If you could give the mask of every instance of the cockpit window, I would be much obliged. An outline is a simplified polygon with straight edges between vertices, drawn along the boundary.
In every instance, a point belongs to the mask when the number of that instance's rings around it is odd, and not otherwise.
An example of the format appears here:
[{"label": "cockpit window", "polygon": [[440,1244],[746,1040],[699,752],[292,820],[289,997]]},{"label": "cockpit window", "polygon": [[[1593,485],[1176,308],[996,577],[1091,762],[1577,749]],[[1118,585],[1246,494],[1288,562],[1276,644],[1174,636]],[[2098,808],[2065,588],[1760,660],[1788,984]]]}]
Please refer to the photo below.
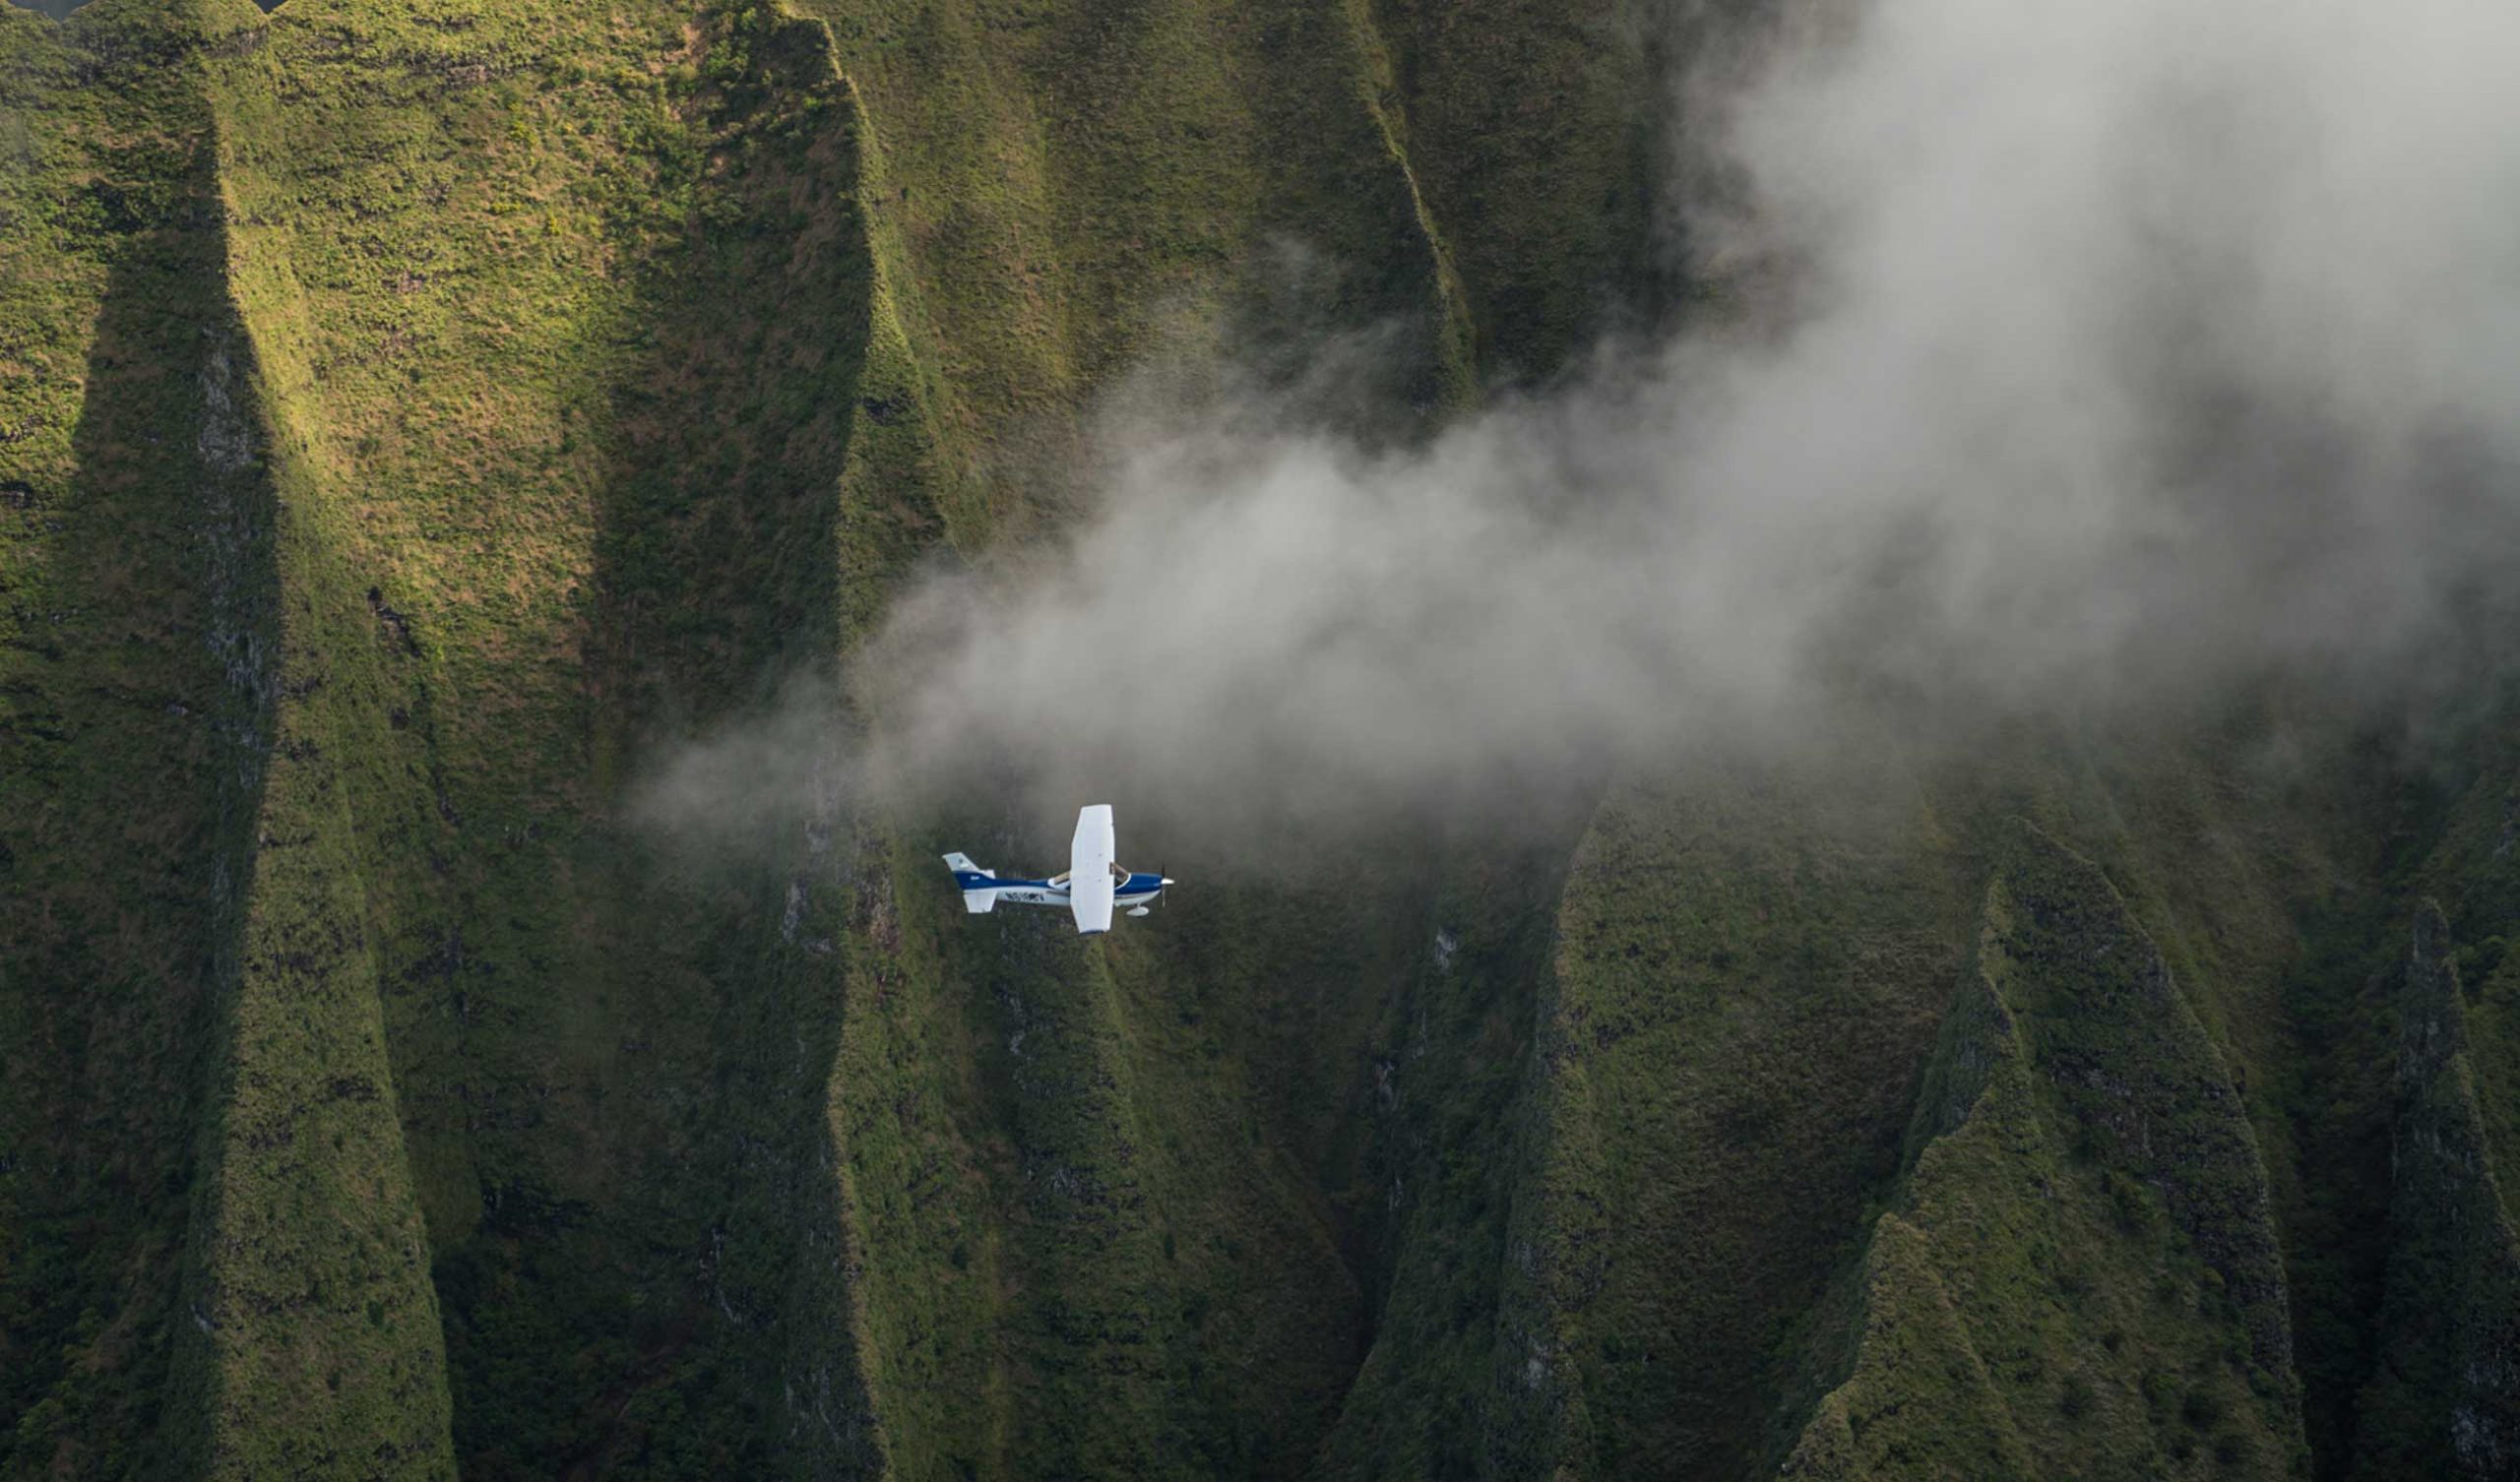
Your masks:
[{"label": "cockpit window", "polygon": [[1114,881],[1124,885],[1130,876],[1130,872],[1115,862],[1111,866]]}]

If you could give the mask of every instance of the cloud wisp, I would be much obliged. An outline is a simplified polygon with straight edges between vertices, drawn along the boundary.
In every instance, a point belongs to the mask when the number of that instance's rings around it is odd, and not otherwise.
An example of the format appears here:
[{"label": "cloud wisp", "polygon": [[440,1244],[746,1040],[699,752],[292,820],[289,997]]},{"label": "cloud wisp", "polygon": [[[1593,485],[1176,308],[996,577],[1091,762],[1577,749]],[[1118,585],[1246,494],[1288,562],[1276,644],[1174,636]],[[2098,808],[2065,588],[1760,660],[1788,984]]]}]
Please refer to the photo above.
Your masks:
[{"label": "cloud wisp", "polygon": [[857,668],[868,729],[846,763],[852,788],[912,804],[1007,776],[1062,803],[1119,792],[1188,818],[1459,799],[1720,739],[1764,741],[1836,722],[1850,694],[1888,695],[1946,715],[2189,699],[2272,666],[2329,668],[2357,683],[2391,670],[2512,553],[2520,500],[2520,9],[2463,0],[2376,8],[2319,0],[1877,0],[1782,42],[1747,84],[1681,109],[1750,183],[1746,197],[1688,233],[1712,272],[1738,256],[1791,263],[1792,293],[1460,423],[1410,450],[1369,450],[1240,401],[1160,426],[1112,424],[1100,502],[1054,549],[912,591]]}]

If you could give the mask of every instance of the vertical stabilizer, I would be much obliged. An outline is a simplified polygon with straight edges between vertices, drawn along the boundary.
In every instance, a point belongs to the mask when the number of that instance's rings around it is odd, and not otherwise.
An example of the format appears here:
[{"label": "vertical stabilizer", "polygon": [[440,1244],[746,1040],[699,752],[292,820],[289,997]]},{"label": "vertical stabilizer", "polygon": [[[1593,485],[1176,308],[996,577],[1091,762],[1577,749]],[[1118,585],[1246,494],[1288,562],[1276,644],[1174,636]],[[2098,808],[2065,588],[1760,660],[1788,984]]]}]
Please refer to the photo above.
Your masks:
[{"label": "vertical stabilizer", "polygon": [[966,855],[957,852],[943,855],[962,893],[967,913],[978,914],[991,912],[997,902],[998,889],[991,882],[995,880],[994,872],[979,867]]}]

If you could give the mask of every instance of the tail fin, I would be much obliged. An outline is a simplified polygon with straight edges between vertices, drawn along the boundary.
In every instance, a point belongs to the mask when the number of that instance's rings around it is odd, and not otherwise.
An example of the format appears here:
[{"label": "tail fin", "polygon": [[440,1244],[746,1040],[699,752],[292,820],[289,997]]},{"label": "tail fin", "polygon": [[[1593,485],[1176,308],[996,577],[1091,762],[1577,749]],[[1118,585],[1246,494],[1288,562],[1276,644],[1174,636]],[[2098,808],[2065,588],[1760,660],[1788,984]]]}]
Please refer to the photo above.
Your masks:
[{"label": "tail fin", "polygon": [[979,867],[967,856],[958,852],[943,856],[963,894],[967,913],[991,913],[997,900],[997,890],[987,883],[994,880],[994,872]]}]

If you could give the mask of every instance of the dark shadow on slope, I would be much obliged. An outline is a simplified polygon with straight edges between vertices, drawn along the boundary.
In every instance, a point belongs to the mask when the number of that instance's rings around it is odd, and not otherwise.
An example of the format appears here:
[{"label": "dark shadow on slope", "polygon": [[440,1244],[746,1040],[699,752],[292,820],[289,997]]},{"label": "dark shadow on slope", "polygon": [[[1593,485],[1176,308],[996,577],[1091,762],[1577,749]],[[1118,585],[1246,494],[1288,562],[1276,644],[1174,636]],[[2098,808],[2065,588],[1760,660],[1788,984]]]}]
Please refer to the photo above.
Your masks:
[{"label": "dark shadow on slope", "polygon": [[[1354,1266],[1353,1204],[1371,1198],[1352,1137],[1369,1105],[1367,1038],[1411,975],[1413,921],[1391,850],[1379,861],[1343,851],[1309,850],[1300,883],[1229,885],[1142,828],[1143,846],[1198,882],[1162,913],[1087,948],[1064,920],[996,929],[946,919],[964,978],[984,996],[987,1068],[1021,1166],[1016,1233],[1028,1282],[1043,1292],[1011,1315],[1020,1369],[1038,1372],[1018,1472],[1186,1469],[1201,1476],[1292,1477],[1304,1471],[1370,1341],[1365,1280]],[[1059,1417],[1063,1411],[1128,1415],[1128,1434],[1112,1437]]]},{"label": "dark shadow on slope", "polygon": [[221,984],[233,980],[273,697],[267,665],[275,623],[271,490],[252,433],[250,352],[225,291],[225,237],[212,155],[197,99],[153,95],[179,87],[169,66],[115,79],[134,107],[162,104],[171,135],[99,150],[94,184],[63,207],[77,249],[108,263],[67,481],[36,473],[0,512],[0,539],[35,543],[43,561],[36,587],[8,594],[47,609],[0,660],[0,769],[11,777],[0,888],[0,1015],[12,1027],[0,1054],[0,1178],[15,1184],[16,1214],[0,1235],[0,1469],[99,1476],[167,1474],[192,1451],[197,1420],[171,1358],[188,1338],[179,1299],[200,1116]]},{"label": "dark shadow on slope", "polygon": [[2389,1254],[2376,1361],[2366,1389],[2353,1475],[2377,1479],[2417,1476],[2496,1480],[2520,1473],[2520,1384],[2509,1357],[2520,1344],[2520,1245],[2496,1172],[2487,1119],[2508,1115],[2480,1094],[2479,1046],[2470,1038],[2470,994],[2458,978],[2455,943],[2438,904],[2427,897],[2416,908],[2411,947],[2396,999],[2400,1027],[2394,1090]]},{"label": "dark shadow on slope", "polygon": [[1447,837],[1424,852],[1454,860],[1395,913],[1414,928],[1413,961],[1402,987],[1379,1003],[1355,1051],[1362,1059],[1345,1121],[1327,1144],[1321,1172],[1366,1296],[1365,1351],[1315,1462],[1320,1477],[1517,1475],[1513,1465],[1546,1449],[1514,1388],[1498,1385],[1521,1293],[1515,1237],[1539,1207],[1539,1150],[1529,1133],[1550,1072],[1534,1051],[1553,996],[1557,921],[1570,855],[1590,808],[1575,808],[1551,838]]},{"label": "dark shadow on slope", "polygon": [[1530,386],[1567,367],[1603,330],[1653,317],[1670,291],[1653,254],[1653,207],[1663,147],[1661,56],[1648,43],[1658,29],[1620,6],[1590,0],[1572,6],[1545,0],[1498,0],[1473,14],[1425,0],[1378,0],[1369,10],[1393,67],[1382,104],[1399,123],[1403,148],[1431,219],[1451,248],[1476,330],[1479,367],[1488,383]]},{"label": "dark shadow on slope", "polygon": [[2358,1449],[2361,1395],[2372,1371],[2389,1243],[2391,1036],[2385,1030],[2386,1004],[2395,983],[2388,902],[2366,894],[2349,905],[2317,912],[2304,922],[2305,962],[2285,990],[2300,1053],[2282,1075],[2281,1096],[2298,1140],[2302,1172],[2285,1214],[2297,1363],[2304,1392],[2304,1421],[2317,1476],[2342,1478]]},{"label": "dark shadow on slope", "polygon": [[[2391,1279],[2392,1264],[2422,1272],[2430,1230],[2405,1216],[2425,1203],[2397,1183],[2425,1172],[2423,1158],[2398,1152],[2407,1104],[2424,1100],[2406,1073],[2418,995],[2410,993],[2426,955],[2409,952],[2409,919],[2423,919],[2422,896],[2437,894],[2450,912],[2451,942],[2466,944],[2441,970],[2456,970],[2484,1043],[2492,1043],[2502,938],[2520,919],[2520,861],[2511,779],[2520,764],[2520,711],[2490,635],[2509,631],[2507,621],[2481,624],[2459,657],[2458,701],[2415,753],[2396,729],[2365,742],[2355,757],[2377,855],[2362,869],[2362,888],[2303,921],[2307,960],[2286,989],[2299,1054],[2281,1083],[2306,1174],[2286,1217],[2296,1334],[2316,1474],[2322,1478],[2392,1476],[2424,1455],[2447,1476],[2452,1384],[2415,1383],[2394,1372],[2429,1318],[2423,1302],[2457,1302],[2458,1284],[2439,1270]],[[2480,1076],[2480,1104],[2495,1109],[2497,1083]]]},{"label": "dark shadow on slope", "polygon": [[[665,748],[773,700],[786,682],[829,672],[839,633],[838,491],[865,348],[871,270],[855,206],[857,141],[819,31],[753,10],[712,18],[693,107],[706,149],[691,160],[694,208],[684,239],[645,271],[640,353],[602,411],[617,463],[597,533],[593,635],[586,657],[590,753],[618,812],[570,846],[567,876],[587,969],[551,986],[555,1022],[599,1024],[598,1044],[558,1051],[565,1068],[476,1055],[475,1079],[509,1078],[523,1100],[543,1076],[588,1084],[586,1113],[476,1129],[470,1152],[483,1184],[483,1220],[437,1251],[461,1460],[468,1477],[597,1476],[643,1465],[684,1475],[765,1475],[798,1452],[845,1471],[866,1460],[846,1311],[792,1306],[800,1265],[836,1246],[825,1094],[837,1044],[840,988],[829,945],[798,926],[830,903],[803,897],[818,867],[817,819],[783,818],[730,852],[685,852],[629,817],[628,786]],[[836,1455],[797,1436],[795,1352],[828,1347],[856,1453]],[[571,1196],[591,1169],[611,1198]]]},{"label": "dark shadow on slope", "polygon": [[1228,336],[1240,364],[1307,423],[1368,444],[1430,433],[1476,398],[1470,328],[1444,245],[1423,211],[1394,120],[1382,102],[1381,63],[1363,22],[1331,6],[1287,6],[1254,13],[1237,21],[1255,31],[1259,52],[1276,63],[1267,74],[1240,79],[1240,92],[1266,137],[1306,143],[1266,159],[1263,228],[1270,238]]}]

